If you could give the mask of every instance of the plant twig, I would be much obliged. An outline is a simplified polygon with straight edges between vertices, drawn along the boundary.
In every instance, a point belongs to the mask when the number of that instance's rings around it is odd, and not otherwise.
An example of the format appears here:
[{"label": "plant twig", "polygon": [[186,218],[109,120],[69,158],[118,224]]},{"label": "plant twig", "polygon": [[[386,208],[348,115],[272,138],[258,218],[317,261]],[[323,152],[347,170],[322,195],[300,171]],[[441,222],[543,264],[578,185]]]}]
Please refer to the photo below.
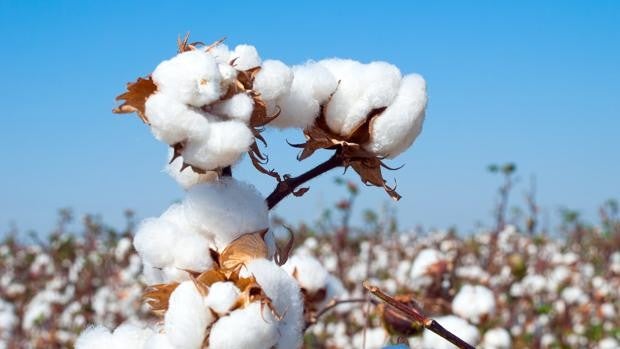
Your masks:
[{"label": "plant twig", "polygon": [[304,183],[328,171],[338,167],[344,166],[344,161],[339,149],[329,159],[306,172],[296,177],[285,176],[277,185],[271,194],[267,198],[266,200],[269,210],[276,206],[279,202],[291,193],[295,194],[297,188]]},{"label": "plant twig", "polygon": [[397,300],[383,292],[381,289],[376,286],[370,285],[366,280],[363,285],[368,291],[386,303],[400,311],[411,320],[421,323],[424,327],[445,339],[459,348],[464,349],[474,349],[476,348],[467,343],[432,319],[427,317],[418,310]]},{"label": "plant twig", "polygon": [[321,317],[334,308],[340,305],[350,303],[361,303],[371,301],[367,298],[352,298],[354,299],[333,300],[328,303],[324,308],[317,312],[317,314],[313,315],[310,320],[306,325],[305,329],[306,329],[313,325],[317,323],[320,318]]}]

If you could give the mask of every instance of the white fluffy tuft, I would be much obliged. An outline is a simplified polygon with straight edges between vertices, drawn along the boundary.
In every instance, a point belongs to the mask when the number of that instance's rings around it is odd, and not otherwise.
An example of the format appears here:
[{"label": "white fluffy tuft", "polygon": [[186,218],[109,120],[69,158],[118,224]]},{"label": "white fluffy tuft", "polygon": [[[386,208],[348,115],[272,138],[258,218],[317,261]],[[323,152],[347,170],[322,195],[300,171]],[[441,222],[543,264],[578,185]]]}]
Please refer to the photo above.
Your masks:
[{"label": "white fluffy tuft", "polygon": [[278,330],[276,325],[277,321],[271,313],[268,307],[262,306],[260,302],[254,302],[244,308],[238,309],[232,312],[228,315],[220,318],[212,327],[209,338],[209,348],[214,349],[258,349],[271,348],[275,346],[278,340]]},{"label": "white fluffy tuft", "polygon": [[289,90],[293,79],[293,74],[290,68],[282,62],[277,60],[267,60],[262,63],[261,69],[255,77],[253,88],[260,93],[263,100],[268,101],[274,100]]},{"label": "white fluffy tuft", "polygon": [[211,324],[215,319],[205,304],[202,296],[192,281],[185,281],[178,286],[172,293],[169,300],[169,307],[165,315],[164,322],[164,329],[169,342],[175,347],[180,348],[200,348],[205,337],[207,326]]},{"label": "white fluffy tuft", "polygon": [[175,99],[175,96],[165,93],[160,92],[152,95],[148,98],[145,104],[145,114],[149,121],[154,136],[159,140],[171,145],[181,142],[188,138],[193,129],[203,126],[208,123],[206,117],[201,113],[189,107]]},{"label": "white fluffy tuft", "polygon": [[229,312],[237,300],[240,294],[240,290],[231,282],[216,282],[209,288],[209,292],[205,300],[205,304],[219,315],[224,315]]},{"label": "white fluffy tuft", "polygon": [[245,70],[256,67],[261,65],[261,60],[255,47],[250,45],[244,45],[239,45],[235,47],[234,51],[230,53],[229,60],[235,60],[234,65],[236,69],[241,70]]},{"label": "white fluffy tuft", "polygon": [[248,94],[244,93],[239,93],[228,99],[227,99],[213,106],[212,112],[218,115],[227,117],[237,119],[244,122],[249,122],[254,108],[254,103],[252,98]]}]

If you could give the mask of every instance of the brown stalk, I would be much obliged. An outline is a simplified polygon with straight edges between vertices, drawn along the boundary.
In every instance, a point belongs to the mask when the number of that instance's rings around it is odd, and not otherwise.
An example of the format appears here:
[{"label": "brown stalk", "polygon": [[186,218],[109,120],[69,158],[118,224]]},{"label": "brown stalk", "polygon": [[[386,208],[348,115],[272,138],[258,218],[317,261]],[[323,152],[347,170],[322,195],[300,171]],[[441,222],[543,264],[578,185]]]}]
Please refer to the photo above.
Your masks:
[{"label": "brown stalk", "polygon": [[381,289],[376,286],[371,285],[366,281],[362,284],[368,291],[383,301],[401,312],[411,320],[423,324],[424,327],[445,339],[459,348],[464,349],[475,349],[475,347],[469,344],[442,326],[436,321],[427,317],[418,310],[397,300],[383,292]]},{"label": "brown stalk", "polygon": [[271,194],[267,197],[266,201],[269,209],[271,209],[277,205],[280,201],[290,194],[303,194],[308,188],[302,188],[297,190],[298,187],[308,181],[326,172],[335,168],[345,166],[345,161],[341,154],[340,148],[329,158],[329,159],[306,172],[296,177],[285,176],[277,185]]}]

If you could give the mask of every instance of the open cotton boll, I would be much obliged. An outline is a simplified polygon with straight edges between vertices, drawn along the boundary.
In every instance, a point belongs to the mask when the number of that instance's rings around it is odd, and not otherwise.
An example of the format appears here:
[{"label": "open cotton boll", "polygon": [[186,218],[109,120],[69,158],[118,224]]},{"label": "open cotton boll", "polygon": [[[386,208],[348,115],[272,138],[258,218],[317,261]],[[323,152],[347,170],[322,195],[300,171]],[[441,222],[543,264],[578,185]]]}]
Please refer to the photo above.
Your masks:
[{"label": "open cotton boll", "polygon": [[244,45],[238,45],[231,53],[229,57],[230,61],[235,60],[234,63],[235,68],[239,70],[245,70],[256,67],[261,65],[261,60],[255,47],[250,45],[242,44]]},{"label": "open cotton boll", "polygon": [[148,98],[145,104],[145,114],[149,121],[154,136],[159,140],[171,145],[178,143],[188,138],[192,130],[202,126],[208,122],[204,115],[197,111],[188,107],[169,94],[159,92],[152,95]]},{"label": "open cotton boll", "polygon": [[331,130],[344,136],[349,135],[366,120],[366,116],[374,109],[390,105],[398,93],[401,77],[400,71],[393,65],[383,62],[372,62],[368,64],[362,64],[353,60],[330,59],[318,62],[328,69],[340,83],[336,91],[326,109],[326,121]]},{"label": "open cotton boll", "polygon": [[[217,173],[213,172],[197,173],[190,168],[186,168],[181,171],[183,164],[183,160],[181,157],[177,157],[175,160],[167,164],[164,170],[171,177],[182,187],[187,190],[192,186],[200,183],[213,181],[217,179]],[[170,156],[171,156],[173,152],[171,149]]]},{"label": "open cotton boll", "polygon": [[311,61],[303,65],[293,66],[294,80],[294,84],[300,88],[309,89],[312,93],[313,98],[320,104],[324,104],[328,100],[330,95],[336,91],[338,85],[338,81],[334,75],[326,68],[316,62]]},{"label": "open cotton boll", "polygon": [[446,257],[439,251],[431,248],[427,248],[419,252],[415,259],[411,269],[410,276],[414,279],[426,275],[428,271],[429,267],[439,262],[444,261]]},{"label": "open cotton boll", "polygon": [[[451,315],[447,316],[439,317],[435,319],[438,323],[449,331],[457,335],[466,342],[474,346],[478,343],[480,335],[477,328],[471,325],[466,321],[458,317]],[[423,331],[423,348],[428,349],[453,349],[454,345],[444,339],[431,331]]]},{"label": "open cotton boll", "polygon": [[226,86],[230,84],[237,76],[237,70],[229,64],[227,63],[219,63],[218,66],[219,71],[222,78],[223,85]]},{"label": "open cotton boll", "polygon": [[280,114],[274,120],[270,122],[269,126],[281,128],[295,127],[296,128],[305,128],[313,123],[319,112],[320,108],[318,102],[314,99],[311,90],[294,88],[277,100],[276,104],[280,109]]},{"label": "open cotton boll", "polygon": [[142,348],[146,342],[154,333],[153,329],[141,327],[136,325],[125,323],[116,328],[112,334],[115,345],[110,348]]},{"label": "open cotton boll", "polygon": [[311,293],[315,293],[320,289],[325,289],[327,285],[329,274],[327,271],[317,259],[309,255],[294,255],[282,266],[286,271],[296,279],[301,287]]},{"label": "open cotton boll", "polygon": [[254,108],[254,101],[248,94],[244,93],[238,93],[232,97],[214,105],[211,111],[215,114],[219,116],[224,116],[240,120],[248,124]]},{"label": "open cotton boll", "polygon": [[276,348],[280,349],[297,348],[301,345],[303,322],[303,304],[299,287],[296,281],[283,269],[278,266],[272,261],[264,259],[256,259],[246,264],[245,268],[241,270],[241,273],[247,275],[253,275],[267,296],[271,299],[277,313],[283,317],[278,323],[278,332],[280,336]]},{"label": "open cotton boll", "polygon": [[481,346],[486,349],[510,349],[512,345],[511,337],[509,333],[506,329],[499,327],[488,330],[484,335]]},{"label": "open cotton boll", "polygon": [[256,189],[252,186],[229,177],[225,177],[216,182],[199,184],[189,189],[184,203],[185,215],[197,230],[206,235],[215,237],[216,247],[221,251],[231,242],[243,234],[259,231],[269,227],[268,209],[264,199]]},{"label": "open cotton boll", "polygon": [[246,307],[235,310],[228,315],[220,318],[212,327],[209,338],[209,348],[214,349],[258,349],[271,348],[275,346],[278,340],[278,332],[277,321],[271,313],[268,307],[264,306],[259,302],[254,302]]},{"label": "open cotton boll", "polygon": [[452,309],[454,313],[475,323],[479,323],[483,316],[492,314],[495,310],[495,298],[493,292],[484,286],[476,285],[463,285],[455,297],[452,302]]},{"label": "open cotton boll", "polygon": [[213,263],[209,253],[209,241],[201,234],[192,231],[188,231],[182,234],[174,246],[174,266],[180,269],[189,270],[199,272],[209,269]]},{"label": "open cotton boll", "polygon": [[181,153],[186,163],[193,165],[205,170],[212,170],[223,167],[229,166],[237,162],[242,155],[249,150],[249,148],[254,141],[254,135],[248,126],[243,122],[236,120],[230,120],[226,121],[211,122],[207,134],[196,137],[192,135]]},{"label": "open cotton boll", "polygon": [[180,348],[201,348],[206,332],[207,327],[215,320],[213,315],[204,304],[203,296],[200,293],[192,281],[185,281],[180,284],[172,293],[169,300],[169,306],[164,318],[164,329],[169,342],[175,347]]},{"label": "open cotton boll", "polygon": [[216,282],[209,288],[209,292],[205,300],[205,304],[219,315],[223,315],[229,312],[237,300],[240,294],[240,290],[231,282]]},{"label": "open cotton boll", "polygon": [[199,107],[206,105],[219,99],[224,92],[221,87],[221,77],[217,62],[212,56],[201,50],[192,50],[181,53],[174,57],[159,64],[152,74],[153,80],[157,86],[159,91],[168,94],[181,103]]},{"label": "open cotton boll", "polygon": [[223,64],[228,64],[231,58],[230,56],[231,54],[230,50],[227,45],[221,43],[211,48],[207,53],[213,57],[214,57],[217,62]]},{"label": "open cotton boll", "polygon": [[173,246],[178,238],[178,227],[174,224],[164,219],[158,218],[148,218],[141,222],[137,230],[133,243],[136,250],[142,259],[146,262],[155,267],[161,268],[172,264],[174,260],[174,251],[169,247]]},{"label": "open cotton boll", "polygon": [[281,61],[275,60],[267,60],[262,63],[261,70],[256,75],[253,85],[253,89],[261,94],[262,99],[266,101],[274,100],[289,90],[293,79],[293,73],[291,69]]},{"label": "open cotton boll", "polygon": [[403,77],[398,94],[392,104],[381,114],[374,119],[370,128],[370,139],[369,143],[365,145],[366,149],[376,154],[392,158],[409,148],[418,135],[420,134],[425,116],[425,111],[427,103],[426,84],[423,78],[420,75],[414,74]]},{"label": "open cotton boll", "polygon": [[94,326],[88,328],[80,334],[75,344],[75,349],[105,349],[114,348],[114,340],[113,336],[110,331],[106,328],[102,326]]}]

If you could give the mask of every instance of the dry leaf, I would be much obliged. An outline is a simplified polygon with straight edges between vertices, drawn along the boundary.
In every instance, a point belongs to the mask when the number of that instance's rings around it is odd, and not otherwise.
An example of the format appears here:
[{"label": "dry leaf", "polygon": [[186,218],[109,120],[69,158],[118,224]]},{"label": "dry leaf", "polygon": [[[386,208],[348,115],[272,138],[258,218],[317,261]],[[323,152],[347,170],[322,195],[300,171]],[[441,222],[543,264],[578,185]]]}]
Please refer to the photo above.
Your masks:
[{"label": "dry leaf", "polygon": [[168,284],[159,284],[150,286],[146,288],[145,292],[142,297],[149,306],[154,313],[161,316],[167,311],[169,303],[169,299],[171,294],[176,288],[180,284],[176,283],[172,283]]},{"label": "dry leaf", "polygon": [[219,256],[219,265],[224,270],[230,271],[235,270],[246,263],[254,259],[267,258],[268,252],[264,239],[265,234],[267,233],[268,229],[260,231],[242,235],[226,247]]},{"label": "dry leaf", "polygon": [[150,76],[146,78],[140,78],[135,82],[127,84],[127,92],[124,93],[116,97],[116,100],[125,100],[122,104],[113,110],[114,113],[129,113],[136,112],[143,122],[148,124],[148,120],[145,115],[145,103],[149,96],[156,92],[157,88]]}]

